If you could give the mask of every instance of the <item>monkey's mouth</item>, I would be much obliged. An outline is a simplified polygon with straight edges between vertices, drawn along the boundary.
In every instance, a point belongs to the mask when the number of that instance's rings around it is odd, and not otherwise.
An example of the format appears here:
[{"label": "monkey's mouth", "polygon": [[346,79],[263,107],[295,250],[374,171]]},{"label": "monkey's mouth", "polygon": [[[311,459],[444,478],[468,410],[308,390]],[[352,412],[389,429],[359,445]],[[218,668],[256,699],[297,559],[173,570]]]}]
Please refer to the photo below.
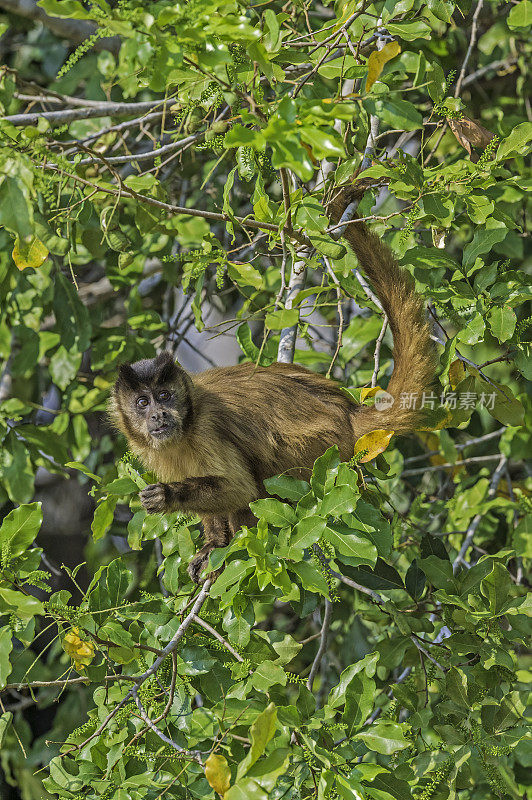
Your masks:
[{"label": "monkey's mouth", "polygon": [[156,427],[149,430],[149,434],[153,437],[157,439],[162,439],[167,438],[173,434],[176,426],[173,422],[167,422],[161,424]]}]

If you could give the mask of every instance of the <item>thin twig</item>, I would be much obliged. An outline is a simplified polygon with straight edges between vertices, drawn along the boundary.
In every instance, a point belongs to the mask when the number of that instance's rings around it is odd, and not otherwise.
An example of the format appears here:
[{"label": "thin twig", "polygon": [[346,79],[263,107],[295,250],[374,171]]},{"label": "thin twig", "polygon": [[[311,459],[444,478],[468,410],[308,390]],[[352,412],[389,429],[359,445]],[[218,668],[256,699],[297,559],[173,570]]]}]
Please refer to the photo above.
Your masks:
[{"label": "thin twig", "polygon": [[[298,260],[293,261],[292,266],[285,303],[286,310],[292,309],[296,296],[304,287],[306,275],[306,261],[310,256],[310,250],[304,247],[298,254]],[[295,346],[297,335],[298,326],[297,322],[294,326],[283,328],[281,332],[278,350],[278,361],[282,363],[292,363],[294,359]]]},{"label": "thin twig", "polygon": [[[465,563],[468,568],[470,567],[464,561],[464,557],[468,549],[471,545],[477,529],[484,515],[478,512],[475,516],[469,526],[464,540],[460,550],[453,563],[453,574],[457,572],[461,563]],[[499,463],[492,477],[487,495],[487,499],[491,499],[496,493],[500,481],[505,471],[508,459],[506,455],[501,455]]]},{"label": "thin twig", "polygon": [[43,164],[41,168],[60,173],[77,182],[91,187],[111,196],[137,200],[174,214],[182,214],[221,222],[236,221],[244,227],[258,228],[278,232],[278,226],[248,217],[229,217],[228,215],[168,204],[151,197],[139,194],[129,187],[124,187],[120,190],[110,186],[103,186],[87,180],[79,176],[65,171],[54,165]]},{"label": "thin twig", "polygon": [[25,113],[5,116],[3,120],[17,126],[36,126],[40,119],[45,119],[51,124],[66,124],[79,119],[85,119],[109,116],[126,116],[130,114],[136,114],[143,111],[149,111],[170,101],[168,98],[164,100],[149,101],[134,103],[100,103],[96,106],[87,105],[73,109],[42,112]]},{"label": "thin twig", "polygon": [[[52,687],[63,687],[78,684],[83,684],[87,685],[91,682],[88,677],[76,677],[74,678],[63,679],[48,681],[36,681],[25,683],[10,683],[6,684],[2,691],[10,689],[19,691],[25,689],[32,689]],[[102,679],[107,682],[118,680],[127,680],[136,682],[138,677],[127,675],[107,675]]]},{"label": "thin twig", "polygon": [[326,649],[330,623],[332,616],[332,603],[329,599],[325,599],[325,607],[324,618],[322,626],[320,644],[312,665],[310,673],[307,682],[307,687],[311,692],[313,683]]},{"label": "thin twig", "polygon": [[455,99],[459,97],[466,70],[476,39],[478,23],[478,18],[483,5],[483,0],[478,0],[472,20],[472,24],[469,44],[462,65],[455,89],[454,95]]},{"label": "thin twig", "polygon": [[207,622],[198,616],[194,616],[194,622],[202,627],[206,630],[213,636],[234,656],[236,660],[242,663],[244,660],[242,656],[218,633],[218,631]]},{"label": "thin twig", "polygon": [[[488,441],[489,440],[500,437],[505,431],[507,427],[503,427],[497,430],[479,437],[472,439],[460,444],[455,444],[455,448],[457,451],[461,451],[471,446]],[[432,450],[417,456],[412,457],[404,460],[404,464],[411,464],[425,459],[440,454],[440,450]]]},{"label": "thin twig", "polygon": [[195,599],[191,610],[179,626],[176,632],[170,641],[161,652],[161,655],[155,659],[152,665],[136,679],[136,686],[127,692],[123,699],[115,706],[102,722],[95,732],[83,742],[62,753],[60,757],[64,757],[75,751],[82,749],[91,741],[99,736],[121,708],[127,705],[128,702],[133,699],[138,687],[156,672],[167,656],[173,653],[181,639],[197,614],[207,599],[210,586],[211,586],[211,580],[207,579]]},{"label": "thin twig", "polygon": [[378,374],[380,366],[380,352],[383,339],[387,328],[388,323],[388,319],[385,313],[383,320],[381,330],[378,338],[376,344],[374,356],[374,369],[371,381],[371,386],[372,388],[376,387]]},{"label": "thin twig", "polygon": [[446,463],[438,465],[406,470],[402,471],[401,476],[411,476],[434,472],[444,469],[462,467],[470,464],[486,462],[496,460],[500,458],[500,454],[494,454],[492,455],[478,456],[464,459],[455,463]]}]

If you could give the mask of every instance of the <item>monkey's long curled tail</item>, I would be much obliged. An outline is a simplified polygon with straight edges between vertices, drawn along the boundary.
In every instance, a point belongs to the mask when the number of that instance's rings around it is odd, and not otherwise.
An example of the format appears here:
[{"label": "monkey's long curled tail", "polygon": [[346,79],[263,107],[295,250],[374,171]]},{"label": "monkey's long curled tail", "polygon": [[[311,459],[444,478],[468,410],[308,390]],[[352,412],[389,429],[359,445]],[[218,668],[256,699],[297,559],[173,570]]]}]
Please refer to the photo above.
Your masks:
[{"label": "monkey's long curled tail", "polygon": [[[387,316],[394,343],[394,369],[386,390],[395,400],[389,407],[363,406],[353,416],[353,424],[357,437],[372,430],[393,430],[399,433],[411,432],[423,426],[426,413],[420,409],[424,392],[429,393],[435,380],[436,364],[436,352],[431,337],[423,300],[414,288],[414,281],[408,272],[400,267],[388,246],[362,222],[355,221],[346,225],[342,235],[354,252]],[[338,222],[348,203],[355,198],[361,196],[363,189],[354,186],[342,190],[329,206],[329,212],[332,219]]]}]

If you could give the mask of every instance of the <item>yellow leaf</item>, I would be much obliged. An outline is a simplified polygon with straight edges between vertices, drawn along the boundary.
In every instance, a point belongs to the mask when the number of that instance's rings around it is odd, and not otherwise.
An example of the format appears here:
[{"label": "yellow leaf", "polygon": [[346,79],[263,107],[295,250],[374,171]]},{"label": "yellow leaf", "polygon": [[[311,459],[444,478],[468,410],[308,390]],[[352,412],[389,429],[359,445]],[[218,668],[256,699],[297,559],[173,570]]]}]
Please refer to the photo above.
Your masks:
[{"label": "yellow leaf", "polygon": [[70,631],[65,635],[62,644],[63,648],[73,661],[75,667],[78,672],[82,671],[84,667],[90,664],[94,658],[95,652],[94,642],[82,640],[80,636],[80,631],[78,627],[72,627]]},{"label": "yellow leaf", "polygon": [[21,271],[28,267],[36,269],[42,265],[46,259],[49,252],[45,245],[35,236],[22,241],[17,237],[12,253],[13,259],[17,267]]},{"label": "yellow leaf", "polygon": [[222,756],[211,752],[205,763],[205,776],[210,786],[222,797],[228,790],[230,786],[230,770],[227,760]]},{"label": "yellow leaf", "polygon": [[459,383],[466,377],[466,373],[465,368],[463,362],[459,359],[455,359],[451,364],[449,368],[449,381],[452,389],[454,390]]},{"label": "yellow leaf", "polygon": [[355,453],[359,452],[366,449],[369,453],[360,459],[360,463],[368,462],[386,450],[395,431],[376,430],[363,435],[358,439],[355,445]]},{"label": "yellow leaf", "polygon": [[377,387],[365,388],[360,389],[360,401],[363,402],[368,398],[374,397],[378,391],[382,391],[380,387],[376,386]]},{"label": "yellow leaf", "polygon": [[365,91],[368,92],[379,77],[386,63],[400,53],[400,46],[397,42],[393,41],[388,43],[380,50],[376,50],[371,53],[367,61],[368,70]]}]

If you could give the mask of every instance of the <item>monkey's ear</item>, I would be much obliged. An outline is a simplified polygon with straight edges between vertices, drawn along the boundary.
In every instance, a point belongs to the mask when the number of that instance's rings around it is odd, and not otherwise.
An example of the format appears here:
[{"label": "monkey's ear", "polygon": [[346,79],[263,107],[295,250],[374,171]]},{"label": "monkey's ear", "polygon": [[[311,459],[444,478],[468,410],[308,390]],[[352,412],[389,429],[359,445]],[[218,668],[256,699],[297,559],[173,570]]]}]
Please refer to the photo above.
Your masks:
[{"label": "monkey's ear", "polygon": [[164,351],[157,356],[154,363],[154,379],[156,384],[162,384],[170,382],[175,379],[181,370],[181,369],[175,362],[172,354],[167,351]]},{"label": "monkey's ear", "polygon": [[127,363],[120,365],[118,372],[118,379],[117,383],[125,388],[136,389],[140,386],[139,377],[131,365]]}]

